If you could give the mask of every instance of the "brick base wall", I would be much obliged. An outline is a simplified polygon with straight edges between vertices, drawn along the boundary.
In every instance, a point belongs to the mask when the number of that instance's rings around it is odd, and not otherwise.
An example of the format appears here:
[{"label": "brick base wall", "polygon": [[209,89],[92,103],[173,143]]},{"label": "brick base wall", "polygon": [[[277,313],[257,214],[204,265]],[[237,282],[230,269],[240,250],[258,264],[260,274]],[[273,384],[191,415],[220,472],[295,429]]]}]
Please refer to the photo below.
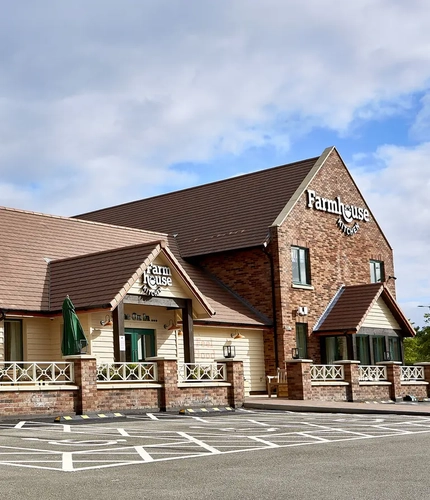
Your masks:
[{"label": "brick base wall", "polygon": [[116,389],[98,389],[97,391],[98,411],[113,411],[136,410],[158,410],[160,406],[159,401],[159,389],[144,388],[128,389],[114,388]]},{"label": "brick base wall", "polygon": [[45,390],[21,391],[10,391],[0,392],[0,416],[33,415],[58,415],[75,413],[77,406],[77,391],[69,390]]},{"label": "brick base wall", "polygon": [[348,386],[312,386],[312,399],[318,400],[329,401],[348,401],[347,393],[348,389]]}]

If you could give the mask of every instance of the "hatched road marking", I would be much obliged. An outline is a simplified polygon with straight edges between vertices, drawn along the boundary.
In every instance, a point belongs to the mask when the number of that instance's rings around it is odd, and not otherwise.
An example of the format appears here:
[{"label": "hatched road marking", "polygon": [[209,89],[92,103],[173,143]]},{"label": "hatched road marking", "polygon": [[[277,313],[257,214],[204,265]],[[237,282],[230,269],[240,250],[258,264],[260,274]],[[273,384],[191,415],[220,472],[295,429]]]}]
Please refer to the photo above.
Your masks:
[{"label": "hatched road marking", "polygon": [[246,410],[227,415],[216,415],[205,419],[191,415],[184,416],[148,414],[144,417],[126,419],[120,427],[113,423],[91,423],[79,424],[21,421],[16,424],[0,424],[0,466],[45,469],[63,472],[73,472],[182,459],[280,448],[316,445],[321,446],[337,442],[430,433],[430,418],[419,416],[415,417],[395,415],[387,415],[382,418],[375,418],[367,416],[253,411]]}]

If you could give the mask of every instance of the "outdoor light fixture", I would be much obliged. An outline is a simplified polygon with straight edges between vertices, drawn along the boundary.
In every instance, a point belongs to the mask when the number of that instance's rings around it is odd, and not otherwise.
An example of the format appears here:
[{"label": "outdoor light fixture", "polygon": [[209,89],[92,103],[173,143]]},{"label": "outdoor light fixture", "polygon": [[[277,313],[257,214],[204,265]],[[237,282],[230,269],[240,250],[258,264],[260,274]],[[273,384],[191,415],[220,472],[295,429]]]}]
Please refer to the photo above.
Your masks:
[{"label": "outdoor light fixture", "polygon": [[384,361],[391,361],[391,355],[390,351],[384,351],[383,356]]},{"label": "outdoor light fixture", "polygon": [[392,275],[388,276],[387,282],[391,279],[395,280],[398,279],[394,276],[390,276]]},{"label": "outdoor light fixture", "polygon": [[240,333],[240,332],[236,330],[234,333],[231,333],[231,338],[236,339],[243,339],[246,337],[241,334]]},{"label": "outdoor light fixture", "polygon": [[105,326],[112,326],[113,324],[113,323],[110,316],[108,315],[106,315],[104,320],[102,320],[100,321],[100,325]]},{"label": "outdoor light fixture", "polygon": [[224,345],[223,348],[223,352],[224,358],[234,358],[236,354],[236,350],[235,346],[229,345]]},{"label": "outdoor light fixture", "polygon": [[292,348],[291,354],[292,352],[292,358],[295,359],[299,359],[299,349],[297,348]]},{"label": "outdoor light fixture", "polygon": [[177,325],[170,319],[168,324],[166,324],[164,325],[164,329],[169,330],[175,330],[177,329]]}]

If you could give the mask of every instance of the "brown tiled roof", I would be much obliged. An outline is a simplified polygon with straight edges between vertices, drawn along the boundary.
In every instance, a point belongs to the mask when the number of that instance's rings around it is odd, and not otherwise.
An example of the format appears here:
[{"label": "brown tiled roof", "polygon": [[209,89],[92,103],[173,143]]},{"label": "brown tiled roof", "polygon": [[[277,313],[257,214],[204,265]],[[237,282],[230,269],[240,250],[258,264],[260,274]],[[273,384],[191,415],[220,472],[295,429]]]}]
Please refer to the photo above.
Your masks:
[{"label": "brown tiled roof", "polygon": [[170,234],[176,234],[183,257],[189,257],[222,251],[261,245],[267,237],[268,230],[314,166],[318,157],[306,160],[179,191],[92,212],[76,216],[89,220],[138,228],[161,231]]},{"label": "brown tiled roof", "polygon": [[1,248],[0,269],[0,308],[27,311],[47,311],[49,307],[49,289],[48,262],[53,260],[121,247],[121,246],[158,241],[165,238],[165,234],[113,226],[80,220],[0,207]]},{"label": "brown tiled roof", "polygon": [[118,303],[114,300],[122,289],[124,295],[133,283],[142,273],[140,267],[144,264],[149,265],[160,252],[162,247],[160,243],[150,243],[141,245],[136,245],[64,259],[57,260],[50,263],[50,307],[51,311],[60,310],[66,294],[70,296],[75,308],[95,308],[103,306],[115,307]]},{"label": "brown tiled roof", "polygon": [[387,288],[382,283],[374,283],[361,285],[345,286],[340,289],[314,329],[314,333],[337,333],[341,332],[350,333],[357,333],[371,308],[381,295],[382,297],[401,327],[404,334],[412,337],[415,333],[409,322],[400,309]]},{"label": "brown tiled roof", "polygon": [[175,244],[175,240],[171,238],[173,253],[165,246],[166,234],[150,232],[80,220],[0,207],[0,226],[2,230],[2,254],[0,260],[0,309],[6,310],[40,312],[59,311],[66,295],[70,296],[76,308],[86,308],[115,305],[120,298],[119,294],[127,292],[128,286],[136,277],[138,268],[151,260],[162,247],[170,261],[182,268],[180,272],[194,294],[210,314],[215,313],[216,322],[261,326],[269,322],[200,270],[182,259]]}]

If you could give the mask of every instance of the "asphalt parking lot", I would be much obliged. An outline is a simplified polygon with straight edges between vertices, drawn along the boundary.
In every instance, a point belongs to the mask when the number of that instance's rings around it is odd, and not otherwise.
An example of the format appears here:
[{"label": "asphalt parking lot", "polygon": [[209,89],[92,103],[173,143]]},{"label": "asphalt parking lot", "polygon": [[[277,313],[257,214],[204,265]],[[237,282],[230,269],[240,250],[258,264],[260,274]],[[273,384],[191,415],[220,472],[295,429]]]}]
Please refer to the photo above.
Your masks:
[{"label": "asphalt parking lot", "polygon": [[[109,485],[102,498],[117,498],[113,491],[121,484],[120,491],[127,492],[127,498],[174,498],[185,478],[189,478],[187,487],[200,497],[204,488],[213,481],[215,486],[202,496],[216,499],[224,490],[223,498],[236,498],[245,494],[236,482],[239,477],[249,489],[245,495],[249,498],[283,498],[283,489],[294,489],[287,495],[291,498],[313,498],[309,491],[302,497],[300,491],[313,485],[316,498],[427,498],[411,496],[419,492],[417,484],[403,492],[397,468],[404,466],[411,476],[410,464],[404,463],[403,458],[411,454],[417,460],[425,460],[430,442],[430,418],[421,416],[325,414],[241,410],[229,414],[184,416],[164,414],[149,414],[130,416],[126,420],[83,424],[25,421],[0,424],[0,473],[2,478],[11,478],[11,483],[2,481],[3,499],[24,498],[44,484],[40,498],[73,498],[67,488],[58,496],[59,488],[72,485],[83,487],[96,494]],[[380,467],[402,494],[398,497],[385,486],[383,490],[377,488],[368,497],[366,491],[343,491],[344,485],[356,478],[359,470],[362,478]],[[313,476],[320,466],[339,464],[331,497],[323,495],[320,476]],[[427,475],[420,478],[420,484],[428,488]],[[140,476],[143,490],[132,486]],[[307,481],[296,484],[295,474]],[[366,464],[373,467],[372,471],[366,471]],[[257,483],[264,490],[258,491]],[[273,470],[278,471],[272,479]],[[29,490],[22,489],[26,483]]]}]

